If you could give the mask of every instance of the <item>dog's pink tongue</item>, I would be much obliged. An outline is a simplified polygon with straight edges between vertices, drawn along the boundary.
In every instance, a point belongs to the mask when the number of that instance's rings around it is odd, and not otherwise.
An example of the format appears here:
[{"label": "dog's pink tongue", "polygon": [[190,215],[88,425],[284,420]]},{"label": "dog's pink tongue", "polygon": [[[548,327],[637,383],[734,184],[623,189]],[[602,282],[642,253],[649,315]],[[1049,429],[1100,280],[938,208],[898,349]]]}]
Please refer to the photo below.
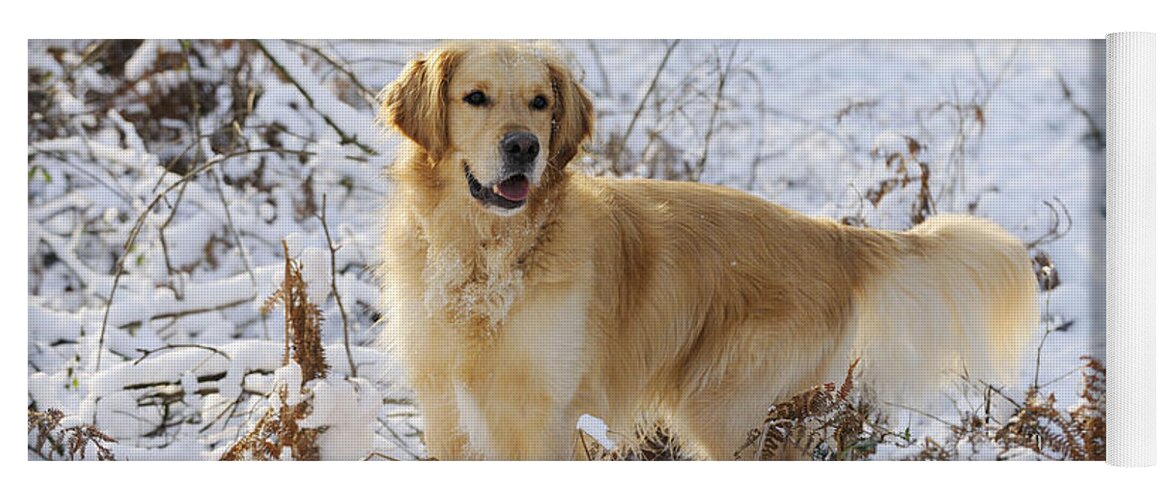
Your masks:
[{"label": "dog's pink tongue", "polygon": [[522,176],[517,176],[505,180],[497,184],[495,189],[498,195],[511,201],[521,201],[526,199],[529,191],[529,182]]}]

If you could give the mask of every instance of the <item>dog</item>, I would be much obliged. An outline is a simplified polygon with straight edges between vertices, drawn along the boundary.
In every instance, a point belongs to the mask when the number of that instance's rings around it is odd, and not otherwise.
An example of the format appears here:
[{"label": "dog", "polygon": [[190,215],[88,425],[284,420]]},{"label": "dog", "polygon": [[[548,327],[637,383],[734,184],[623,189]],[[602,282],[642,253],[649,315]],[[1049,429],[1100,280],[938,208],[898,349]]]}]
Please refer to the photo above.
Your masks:
[{"label": "dog", "polygon": [[423,417],[425,447],[437,459],[581,459],[575,422],[585,413],[604,420],[613,436],[628,437],[648,418],[660,419],[703,457],[730,460],[773,403],[841,376],[856,358],[859,378],[889,400],[936,392],[958,368],[989,380],[1014,380],[1021,354],[1038,320],[1035,277],[1024,245],[995,224],[969,215],[936,215],[905,233],[866,229],[808,217],[734,189],[695,183],[594,177],[574,170],[571,165],[595,130],[592,100],[555,47],[527,42],[446,43],[410,63],[382,94],[381,120],[406,137],[391,170],[395,188],[385,218],[382,273],[386,339],[403,364]]}]

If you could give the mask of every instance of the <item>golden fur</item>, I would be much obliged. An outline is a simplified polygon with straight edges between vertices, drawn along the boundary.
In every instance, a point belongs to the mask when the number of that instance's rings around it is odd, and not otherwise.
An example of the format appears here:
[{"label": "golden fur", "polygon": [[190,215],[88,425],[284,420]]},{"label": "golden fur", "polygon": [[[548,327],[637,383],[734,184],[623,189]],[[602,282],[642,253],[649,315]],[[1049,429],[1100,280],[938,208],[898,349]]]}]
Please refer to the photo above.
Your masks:
[{"label": "golden fur", "polygon": [[[662,419],[709,458],[729,459],[773,402],[817,384],[841,378],[853,357],[862,358],[861,376],[889,400],[931,393],[946,379],[944,371],[962,366],[976,375],[1002,380],[1015,376],[1017,360],[1037,321],[1034,278],[1024,246],[996,225],[967,215],[936,216],[904,234],[856,228],[804,216],[733,189],[693,183],[596,178],[566,168],[593,130],[591,99],[551,48],[524,43],[494,42],[444,45],[409,65],[384,94],[384,119],[408,138],[392,171],[396,183],[383,243],[386,336],[402,360],[424,417],[426,446],[439,459],[573,459],[577,419],[587,413],[603,419],[616,437],[627,436],[649,415]],[[511,212],[489,209],[470,195],[463,165],[479,180],[498,175],[497,141],[509,130],[531,130],[541,141],[540,173],[524,206]],[[461,100],[473,88],[491,95],[494,105],[477,109]],[[551,97],[549,109],[535,110],[525,105],[536,93]]]}]

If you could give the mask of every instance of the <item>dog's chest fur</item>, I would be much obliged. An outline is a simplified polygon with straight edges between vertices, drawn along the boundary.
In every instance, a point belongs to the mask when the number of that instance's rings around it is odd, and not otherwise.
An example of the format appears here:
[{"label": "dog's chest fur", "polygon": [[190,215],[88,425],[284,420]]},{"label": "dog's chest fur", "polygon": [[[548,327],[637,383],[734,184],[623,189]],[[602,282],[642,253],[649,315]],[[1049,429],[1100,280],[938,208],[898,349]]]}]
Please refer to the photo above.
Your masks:
[{"label": "dog's chest fur", "polygon": [[481,251],[476,253],[462,252],[458,248],[434,246],[428,248],[423,270],[423,279],[426,289],[423,302],[430,317],[442,317],[458,327],[471,328],[477,333],[491,335],[497,332],[514,304],[524,291],[524,271],[516,261],[515,250],[510,241],[486,242],[479,247]]},{"label": "dog's chest fur", "polygon": [[465,228],[443,227],[438,229],[439,234],[419,234],[427,243],[422,269],[424,289],[424,306],[429,317],[442,319],[469,334],[490,337],[498,333],[516,304],[525,293],[526,281],[532,278],[533,258],[541,253],[548,210],[543,210],[531,219],[502,224],[497,221],[484,222],[473,217]]}]

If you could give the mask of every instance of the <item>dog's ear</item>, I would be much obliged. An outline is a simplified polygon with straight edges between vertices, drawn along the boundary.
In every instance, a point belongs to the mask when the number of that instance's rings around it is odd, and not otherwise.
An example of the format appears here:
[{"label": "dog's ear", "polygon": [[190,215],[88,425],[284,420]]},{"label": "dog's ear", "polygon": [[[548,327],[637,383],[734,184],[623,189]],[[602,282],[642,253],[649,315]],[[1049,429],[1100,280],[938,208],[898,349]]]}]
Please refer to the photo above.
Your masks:
[{"label": "dog's ear", "polygon": [[461,51],[449,47],[435,49],[422,59],[415,60],[404,69],[397,79],[384,90],[382,98],[382,117],[385,123],[394,127],[409,139],[424,148],[431,157],[437,159],[445,154],[449,145],[447,126],[447,89],[453,71],[462,55]]},{"label": "dog's ear", "polygon": [[559,62],[547,62],[554,95],[553,122],[549,163],[556,170],[561,170],[576,156],[582,146],[590,139],[593,132],[594,111],[592,102],[587,92],[577,80],[573,78],[569,70]]}]

